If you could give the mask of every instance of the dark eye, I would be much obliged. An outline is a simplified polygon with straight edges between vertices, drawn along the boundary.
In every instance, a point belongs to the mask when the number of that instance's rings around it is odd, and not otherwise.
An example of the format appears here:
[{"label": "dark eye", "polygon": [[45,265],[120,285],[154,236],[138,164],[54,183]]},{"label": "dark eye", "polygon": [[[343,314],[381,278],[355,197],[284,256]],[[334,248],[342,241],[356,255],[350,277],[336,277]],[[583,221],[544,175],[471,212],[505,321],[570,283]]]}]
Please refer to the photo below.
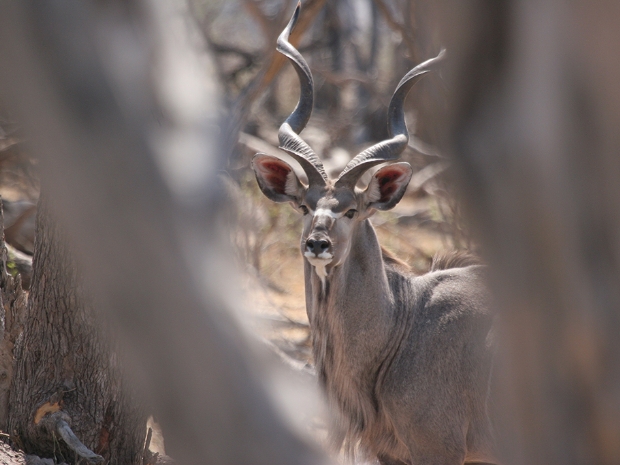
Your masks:
[{"label": "dark eye", "polygon": [[300,208],[303,214],[303,215],[307,215],[309,213],[309,209],[305,205],[301,205]]},{"label": "dark eye", "polygon": [[353,218],[354,216],[357,212],[357,210],[353,209],[349,209],[345,214],[346,217],[349,218]]}]

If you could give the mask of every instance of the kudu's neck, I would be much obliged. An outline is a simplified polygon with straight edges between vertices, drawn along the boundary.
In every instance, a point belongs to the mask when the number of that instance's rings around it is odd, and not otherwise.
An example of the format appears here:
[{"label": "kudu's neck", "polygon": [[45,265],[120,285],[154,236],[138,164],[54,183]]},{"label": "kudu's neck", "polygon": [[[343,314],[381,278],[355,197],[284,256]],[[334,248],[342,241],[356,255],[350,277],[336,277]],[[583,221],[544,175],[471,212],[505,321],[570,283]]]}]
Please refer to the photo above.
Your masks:
[{"label": "kudu's neck", "polygon": [[[345,262],[329,270],[324,289],[321,280],[307,261],[305,265],[307,309],[311,327],[314,359],[318,376],[327,393],[328,399],[337,403],[344,414],[343,421],[350,422],[353,428],[373,424],[375,417],[375,407],[372,399],[380,368],[390,351],[391,342],[395,334],[394,303],[379,243],[372,225],[366,219],[356,230],[352,238],[351,249]],[[352,389],[351,380],[355,380],[356,389]]]},{"label": "kudu's neck", "polygon": [[314,268],[306,262],[306,291],[310,290],[313,297],[319,303],[323,305],[333,303],[343,298],[353,298],[364,293],[364,301],[374,300],[376,296],[384,295],[389,292],[389,287],[382,257],[381,250],[376,234],[369,220],[365,220],[354,232],[351,240],[349,253],[345,261],[341,264],[328,270],[328,274],[324,284],[318,276]]},{"label": "kudu's neck", "polygon": [[350,251],[344,263],[330,269],[323,285],[315,270],[306,261],[305,270],[307,309],[312,326],[316,329],[350,335],[349,341],[355,341],[358,334],[363,334],[372,324],[377,332],[388,331],[389,317],[393,304],[393,300],[377,236],[369,220],[365,220],[356,230],[351,238]]}]

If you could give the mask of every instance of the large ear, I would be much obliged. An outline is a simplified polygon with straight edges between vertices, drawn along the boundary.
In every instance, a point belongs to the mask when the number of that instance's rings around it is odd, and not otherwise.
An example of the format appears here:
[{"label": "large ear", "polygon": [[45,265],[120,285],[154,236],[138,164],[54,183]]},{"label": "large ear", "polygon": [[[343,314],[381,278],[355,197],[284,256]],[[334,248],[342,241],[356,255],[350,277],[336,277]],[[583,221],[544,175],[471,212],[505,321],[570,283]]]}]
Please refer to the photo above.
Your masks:
[{"label": "large ear", "polygon": [[364,194],[368,208],[375,208],[379,210],[388,210],[394,207],[401,199],[404,194],[412,176],[412,168],[407,162],[401,162],[385,166],[376,172],[373,176]]},{"label": "large ear", "polygon": [[252,158],[252,167],[255,173],[258,184],[263,193],[271,200],[277,202],[298,202],[303,191],[303,187],[290,165],[278,158],[264,154],[258,153]]}]

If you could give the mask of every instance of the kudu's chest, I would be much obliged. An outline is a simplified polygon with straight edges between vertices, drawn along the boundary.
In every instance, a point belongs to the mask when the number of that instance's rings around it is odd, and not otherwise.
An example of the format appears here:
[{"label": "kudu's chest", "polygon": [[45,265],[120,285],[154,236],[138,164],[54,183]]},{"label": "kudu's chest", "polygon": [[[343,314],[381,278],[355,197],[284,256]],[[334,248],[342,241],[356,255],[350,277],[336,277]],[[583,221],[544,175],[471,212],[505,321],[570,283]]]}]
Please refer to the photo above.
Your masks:
[{"label": "kudu's chest", "polygon": [[[376,454],[397,447],[396,440],[390,425],[386,419],[380,403],[380,386],[390,361],[395,352],[394,346],[397,340],[402,336],[396,327],[392,310],[375,308],[374,312],[364,311],[362,303],[355,304],[357,298],[349,298],[349,308],[344,309],[337,299],[329,299],[329,296],[315,299],[312,311],[311,328],[316,370],[321,384],[325,391],[329,403],[338,414],[335,435],[343,439],[345,446],[357,443],[357,439],[367,437],[364,443],[368,445],[378,445],[377,450],[370,451]],[[359,312],[352,310],[357,305]]]}]

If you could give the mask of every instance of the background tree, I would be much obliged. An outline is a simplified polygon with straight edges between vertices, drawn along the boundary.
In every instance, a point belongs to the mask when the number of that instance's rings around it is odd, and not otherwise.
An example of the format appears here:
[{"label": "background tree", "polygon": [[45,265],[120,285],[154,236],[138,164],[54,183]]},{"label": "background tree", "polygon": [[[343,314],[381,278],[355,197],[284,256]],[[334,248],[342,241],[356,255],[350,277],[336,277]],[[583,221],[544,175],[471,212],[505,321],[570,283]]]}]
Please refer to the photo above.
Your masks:
[{"label": "background tree", "polygon": [[[112,464],[127,464],[142,465],[147,416],[143,405],[130,392],[121,373],[113,335],[97,320],[90,295],[84,288],[81,275],[66,237],[52,215],[47,196],[41,196],[38,207],[32,283],[21,337],[15,351],[16,366],[9,401],[9,430],[13,441],[27,453],[56,459],[61,462],[75,463],[83,457]],[[82,442],[91,452],[85,450],[76,439]],[[71,438],[68,427],[76,436]]]},{"label": "background tree", "polygon": [[2,230],[0,242],[0,287],[1,291],[0,322],[0,429],[8,432],[8,415],[9,399],[14,371],[14,346],[22,332],[27,303],[27,293],[22,290],[22,274],[16,273],[14,277],[9,271],[16,270],[14,258],[9,252],[10,246],[5,242],[4,229],[4,217],[0,207],[0,226]]}]

